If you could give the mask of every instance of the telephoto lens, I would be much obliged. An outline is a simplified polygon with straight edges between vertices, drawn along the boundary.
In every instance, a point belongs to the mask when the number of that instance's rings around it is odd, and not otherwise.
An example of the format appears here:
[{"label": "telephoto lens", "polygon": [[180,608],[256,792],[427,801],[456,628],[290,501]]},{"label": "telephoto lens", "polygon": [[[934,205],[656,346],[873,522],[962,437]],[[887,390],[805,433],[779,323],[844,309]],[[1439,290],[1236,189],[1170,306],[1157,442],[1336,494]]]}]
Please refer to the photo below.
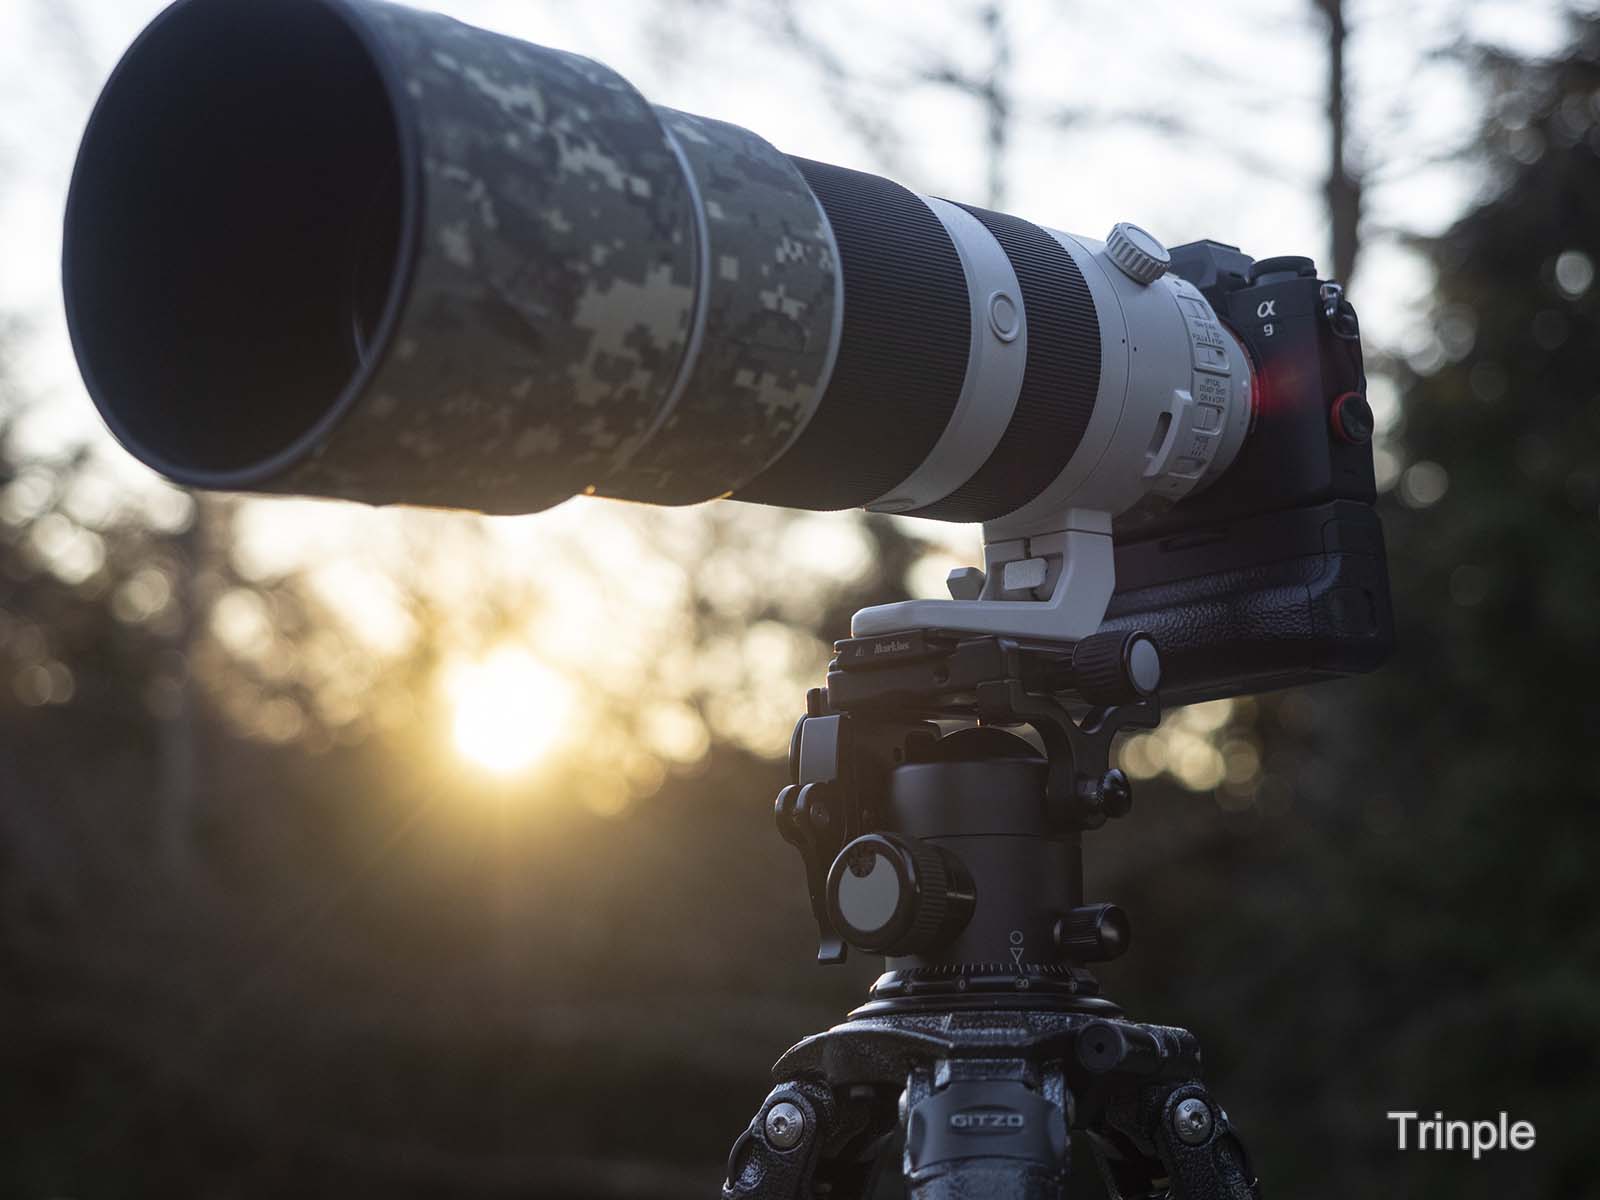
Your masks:
[{"label": "telephoto lens", "polygon": [[90,393],[114,436],[143,461],[182,485],[523,513],[584,493],[673,505],[722,497],[809,509],[865,508],[968,522],[1085,509],[1118,514],[1150,494],[1176,500],[1217,478],[1235,456],[1251,421],[1251,368],[1243,348],[1144,230],[1119,224],[1104,242],[1056,232],[1009,215],[920,195],[875,175],[787,156],[744,128],[656,106],[604,65],[377,0],[178,0],[148,27],[114,71],[90,119],[75,169],[65,225],[64,288],[71,337]]}]

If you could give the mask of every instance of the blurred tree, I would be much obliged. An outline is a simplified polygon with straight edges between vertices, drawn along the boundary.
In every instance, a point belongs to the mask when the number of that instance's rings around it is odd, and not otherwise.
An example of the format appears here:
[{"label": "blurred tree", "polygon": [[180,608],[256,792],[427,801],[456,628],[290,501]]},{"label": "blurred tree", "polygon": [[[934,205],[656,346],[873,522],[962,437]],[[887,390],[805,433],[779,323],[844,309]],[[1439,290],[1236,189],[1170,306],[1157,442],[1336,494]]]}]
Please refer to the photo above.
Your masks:
[{"label": "blurred tree", "polygon": [[[1589,851],[1600,836],[1592,751],[1600,722],[1590,675],[1600,668],[1600,473],[1600,395],[1592,358],[1600,337],[1600,221],[1600,18],[1573,15],[1570,50],[1546,62],[1470,48],[1491,99],[1477,150],[1490,185],[1480,202],[1442,236],[1418,242],[1437,274],[1432,342],[1402,369],[1402,448],[1412,461],[1383,505],[1401,648],[1393,663],[1369,678],[1292,693],[1267,711],[1264,781],[1235,838],[1216,838],[1195,857],[1144,862],[1161,874],[1153,908],[1187,907],[1182,925],[1144,929],[1132,992],[1142,1004],[1195,1025],[1220,1069],[1217,1089],[1243,1127],[1271,1188],[1300,1196],[1562,1196],[1588,1194],[1600,1162],[1588,1130],[1600,1032],[1600,947],[1589,919],[1600,897]],[[1397,1153],[1390,1109],[1477,1119],[1505,1111],[1538,1127],[1536,1150],[1473,1161],[1469,1155]],[[1171,975],[1147,973],[1157,958]]]},{"label": "blurred tree", "polygon": [[1362,204],[1362,181],[1347,144],[1350,102],[1347,94],[1346,49],[1349,37],[1344,0],[1313,0],[1326,22],[1327,79],[1325,105],[1329,143],[1328,171],[1323,190],[1330,226],[1330,243],[1333,277],[1348,284],[1354,274],[1358,255]]},{"label": "blurred tree", "polygon": [[[1502,51],[1476,52],[1492,96],[1480,146],[1491,184],[1487,198],[1425,249],[1437,272],[1434,338],[1405,379],[1403,444],[1410,459],[1387,515],[1402,655],[1398,669],[1365,681],[1349,715],[1360,718],[1330,750],[1349,780],[1371,858],[1358,882],[1386,900],[1369,918],[1355,972],[1374,981],[1375,1009],[1387,1009],[1390,1061],[1374,1060],[1365,1073],[1375,1097],[1485,1116],[1506,1108],[1539,1126],[1540,1152],[1496,1167],[1508,1193],[1581,1194],[1600,1167],[1585,1114],[1600,1061],[1600,946],[1587,919],[1600,895],[1586,849],[1599,839],[1593,747],[1600,720],[1590,675],[1600,668],[1600,474],[1600,393],[1593,356],[1600,339],[1600,220],[1600,16],[1572,15],[1570,50],[1548,61],[1523,61]],[[1405,1160],[1414,1195],[1481,1186],[1469,1163],[1458,1164],[1453,1183],[1437,1165]]]}]

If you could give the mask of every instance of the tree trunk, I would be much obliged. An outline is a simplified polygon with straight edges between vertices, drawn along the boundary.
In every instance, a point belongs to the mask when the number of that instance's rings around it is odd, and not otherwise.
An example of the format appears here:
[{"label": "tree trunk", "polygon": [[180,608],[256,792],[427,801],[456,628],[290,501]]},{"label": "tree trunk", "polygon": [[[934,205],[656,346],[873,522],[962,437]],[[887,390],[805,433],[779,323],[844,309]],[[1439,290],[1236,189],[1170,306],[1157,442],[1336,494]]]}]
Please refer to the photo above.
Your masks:
[{"label": "tree trunk", "polygon": [[1328,122],[1329,154],[1324,193],[1329,219],[1333,277],[1348,284],[1354,273],[1360,248],[1360,222],[1362,202],[1361,172],[1352,168],[1347,142],[1348,99],[1346,83],[1345,56],[1348,34],[1343,0],[1312,0],[1327,21],[1327,77],[1325,107]]},{"label": "tree trunk", "polygon": [[163,713],[158,725],[160,744],[160,778],[157,819],[157,851],[162,869],[171,881],[186,880],[192,871],[198,785],[197,684],[194,675],[194,655],[198,645],[205,606],[199,579],[206,559],[209,503],[197,497],[192,522],[176,541],[180,559],[174,583],[174,600],[180,620],[169,642],[178,687],[175,710]]},{"label": "tree trunk", "polygon": [[985,204],[992,209],[1003,209],[1006,201],[1007,160],[1012,113],[1012,104],[1009,86],[1012,66],[1012,50],[1002,4],[990,3],[981,10],[980,21],[988,37],[991,50],[990,72],[981,91],[986,120],[985,145],[987,175]]}]

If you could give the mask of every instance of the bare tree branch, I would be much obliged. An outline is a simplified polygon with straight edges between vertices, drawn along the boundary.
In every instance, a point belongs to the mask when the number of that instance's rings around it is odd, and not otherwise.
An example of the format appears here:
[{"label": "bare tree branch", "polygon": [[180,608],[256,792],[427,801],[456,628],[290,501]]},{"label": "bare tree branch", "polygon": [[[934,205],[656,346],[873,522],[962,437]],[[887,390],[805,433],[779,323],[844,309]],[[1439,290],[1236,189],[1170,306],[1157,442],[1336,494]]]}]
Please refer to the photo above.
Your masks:
[{"label": "bare tree branch", "polygon": [[1057,109],[1049,115],[1048,122],[1059,130],[1070,131],[1082,126],[1133,126],[1177,140],[1206,144],[1212,152],[1231,158],[1240,168],[1255,176],[1300,186],[1306,183],[1277,160],[1258,153],[1238,139],[1217,139],[1185,116],[1170,111],[1160,112],[1138,109],[1111,110],[1085,107]]},{"label": "bare tree branch", "polygon": [[860,93],[861,76],[822,39],[805,26],[801,19],[799,0],[768,0],[770,11],[785,42],[818,71],[822,78],[824,95],[849,131],[861,141],[886,173],[896,175],[904,172],[903,142],[897,131]]},{"label": "bare tree branch", "polygon": [[984,116],[985,202],[989,208],[1001,208],[1007,200],[1008,156],[1016,106],[1011,88],[1014,61],[1011,41],[1003,3],[992,0],[976,9],[975,19],[985,38],[989,55],[987,66],[979,74],[969,71],[938,51],[930,51],[930,62],[914,71],[914,81],[949,89],[977,102]]}]

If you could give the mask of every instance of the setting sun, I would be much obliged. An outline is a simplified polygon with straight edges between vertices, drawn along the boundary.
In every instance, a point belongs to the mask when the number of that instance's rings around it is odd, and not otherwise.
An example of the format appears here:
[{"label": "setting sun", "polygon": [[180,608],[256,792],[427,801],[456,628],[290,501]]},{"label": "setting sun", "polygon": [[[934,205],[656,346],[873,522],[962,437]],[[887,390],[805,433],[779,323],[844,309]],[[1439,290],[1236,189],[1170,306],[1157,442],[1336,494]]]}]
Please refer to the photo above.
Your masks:
[{"label": "setting sun", "polygon": [[525,651],[508,646],[478,661],[460,663],[445,675],[445,690],[451,707],[453,743],[458,753],[474,764],[499,774],[511,774],[531,768],[565,735],[571,704],[571,689],[564,679]]}]

